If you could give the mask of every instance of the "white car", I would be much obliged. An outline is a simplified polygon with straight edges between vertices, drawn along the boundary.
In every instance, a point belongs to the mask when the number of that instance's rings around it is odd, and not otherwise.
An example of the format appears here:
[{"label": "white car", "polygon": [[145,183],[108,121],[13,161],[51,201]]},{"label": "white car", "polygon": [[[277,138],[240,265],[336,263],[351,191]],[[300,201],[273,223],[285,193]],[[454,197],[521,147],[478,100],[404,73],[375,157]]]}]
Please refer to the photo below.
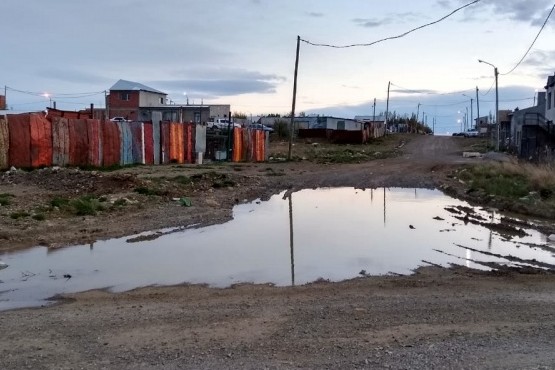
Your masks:
[{"label": "white car", "polygon": [[216,119],[216,120],[208,122],[208,128],[213,129],[226,129],[236,127],[234,128],[239,128],[242,126],[237,123],[230,122],[229,120],[225,119]]},{"label": "white car", "polygon": [[115,122],[125,122],[129,121],[127,120],[123,117],[114,117],[110,119],[110,121]]},{"label": "white car", "polygon": [[479,132],[476,130],[469,130],[465,132],[464,133],[464,137],[477,137],[479,136]]}]

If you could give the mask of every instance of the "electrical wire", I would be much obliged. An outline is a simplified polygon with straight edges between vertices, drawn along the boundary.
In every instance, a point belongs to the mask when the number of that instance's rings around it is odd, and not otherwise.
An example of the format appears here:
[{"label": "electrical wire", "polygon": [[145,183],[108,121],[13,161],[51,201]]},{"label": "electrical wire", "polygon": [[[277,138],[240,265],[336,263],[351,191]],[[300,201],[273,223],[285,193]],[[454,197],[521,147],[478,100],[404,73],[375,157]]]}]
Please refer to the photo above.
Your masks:
[{"label": "electrical wire", "polygon": [[364,43],[344,45],[338,45],[315,43],[311,42],[307,40],[301,39],[301,41],[313,46],[335,48],[367,47],[386,41],[401,38],[411,33],[438,23],[448,18],[458,12],[470,6],[480,2],[482,0],[475,0],[454,10],[450,13],[437,20],[420,26],[412,29],[399,35],[389,37],[385,38],[369,43]]},{"label": "electrical wire", "polygon": [[544,22],[535,38],[523,56],[515,66],[509,71],[505,73],[500,73],[500,75],[507,75],[511,73],[519,67],[519,66],[524,60],[532,48],[542,32],[546,25],[553,12],[555,9],[555,3],[552,8]]},{"label": "electrical wire", "polygon": [[[82,98],[92,96],[103,94],[106,92],[104,91],[100,91],[96,92],[92,92],[74,93],[52,93],[47,95],[52,98],[57,97],[62,97],[68,99],[78,98]],[[36,92],[17,89],[7,86],[5,86],[6,90],[34,96],[45,96],[45,92]]]}]

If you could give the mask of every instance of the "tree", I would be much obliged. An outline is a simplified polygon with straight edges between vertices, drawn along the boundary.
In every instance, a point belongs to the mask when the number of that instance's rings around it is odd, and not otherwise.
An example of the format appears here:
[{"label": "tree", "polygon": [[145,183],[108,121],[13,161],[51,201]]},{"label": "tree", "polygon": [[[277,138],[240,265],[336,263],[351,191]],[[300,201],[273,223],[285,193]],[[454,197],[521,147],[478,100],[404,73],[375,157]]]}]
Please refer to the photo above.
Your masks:
[{"label": "tree", "polygon": [[232,116],[233,118],[238,119],[246,119],[247,117],[247,115],[245,113],[241,112],[234,112]]}]

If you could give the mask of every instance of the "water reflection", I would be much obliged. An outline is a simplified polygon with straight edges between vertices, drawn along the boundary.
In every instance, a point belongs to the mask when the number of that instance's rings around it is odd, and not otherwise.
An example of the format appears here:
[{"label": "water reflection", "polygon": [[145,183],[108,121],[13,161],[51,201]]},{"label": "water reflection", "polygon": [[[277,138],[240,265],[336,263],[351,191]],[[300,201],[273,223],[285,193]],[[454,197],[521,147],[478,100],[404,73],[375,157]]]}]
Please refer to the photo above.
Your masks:
[{"label": "water reflection", "polygon": [[[0,259],[10,266],[0,271],[0,309],[41,304],[45,298],[61,293],[108,287],[115,292],[155,284],[202,283],[218,287],[244,282],[290,285],[302,284],[322,278],[335,281],[356,277],[362,271],[368,274],[407,274],[420,265],[448,266],[452,264],[462,264],[471,268],[491,268],[491,263],[526,264],[534,259],[548,266],[555,263],[553,249],[536,247],[547,238],[538,232],[527,230],[528,235],[504,237],[493,227],[502,217],[494,211],[473,210],[468,204],[446,196],[438,191],[422,189],[370,189],[336,188],[280,193],[266,202],[254,202],[234,207],[232,222],[197,229],[185,228],[165,230],[81,246],[54,250],[43,247],[0,255]],[[483,219],[480,224],[468,221]],[[503,258],[510,255],[517,259]]]}]

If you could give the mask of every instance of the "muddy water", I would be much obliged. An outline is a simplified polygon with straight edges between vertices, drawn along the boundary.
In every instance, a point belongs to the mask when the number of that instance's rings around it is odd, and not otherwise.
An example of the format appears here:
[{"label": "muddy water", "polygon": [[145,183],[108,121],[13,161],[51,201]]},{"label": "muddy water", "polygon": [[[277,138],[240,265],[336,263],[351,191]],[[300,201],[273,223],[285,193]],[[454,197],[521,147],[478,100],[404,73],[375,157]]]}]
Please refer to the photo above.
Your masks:
[{"label": "muddy water", "polygon": [[[0,270],[0,309],[5,309],[46,304],[45,299],[56,294],[103,288],[119,291],[155,284],[203,283],[218,287],[244,282],[290,285],[302,284],[322,278],[337,281],[367,274],[409,274],[413,269],[430,263],[445,266],[453,263],[486,270],[483,262],[525,265],[539,260],[544,268],[555,263],[555,245],[548,245],[546,236],[530,229],[526,230],[527,235],[513,236],[487,226],[499,223],[501,216],[494,211],[465,208],[468,204],[446,196],[439,191],[419,189],[371,189],[336,188],[300,191],[292,194],[279,194],[264,202],[259,201],[235,206],[233,220],[224,224],[196,229],[167,230],[56,250],[40,247],[14,253],[0,254],[0,260],[9,266]],[[503,256],[512,256],[517,258],[509,261]]]}]

